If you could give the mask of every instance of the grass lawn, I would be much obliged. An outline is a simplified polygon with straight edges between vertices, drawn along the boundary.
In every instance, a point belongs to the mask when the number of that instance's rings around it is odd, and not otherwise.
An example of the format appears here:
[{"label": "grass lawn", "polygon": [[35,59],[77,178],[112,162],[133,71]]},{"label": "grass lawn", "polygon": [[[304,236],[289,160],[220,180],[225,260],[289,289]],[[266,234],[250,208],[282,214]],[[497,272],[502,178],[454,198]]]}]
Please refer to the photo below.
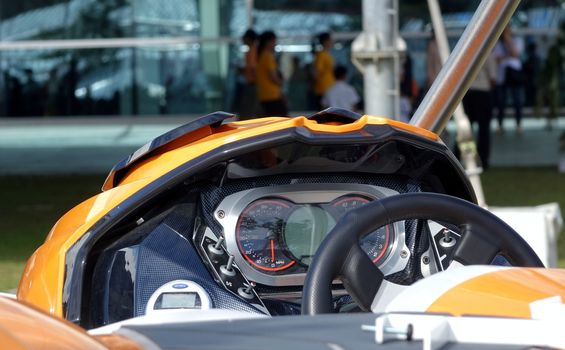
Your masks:
[{"label": "grass lawn", "polygon": [[[105,178],[105,174],[99,175],[8,177],[0,177],[0,291],[16,288],[27,259],[43,241],[48,232],[59,217],[75,205],[98,192]],[[498,168],[489,170],[482,178],[488,204],[495,206],[529,206],[558,201],[565,212],[565,174],[558,174],[554,168]],[[562,235],[559,244],[560,257],[565,257],[565,235]],[[559,264],[565,268],[565,259],[561,259]]]},{"label": "grass lawn", "polygon": [[42,242],[53,225],[64,213],[80,202],[99,192],[106,175],[80,176],[38,176],[22,177],[18,176],[0,177],[0,291],[16,288],[22,271],[28,258]]},{"label": "grass lawn", "polygon": [[[481,177],[486,198],[488,205],[495,206],[533,206],[546,203],[554,202],[558,202],[560,206],[562,217],[565,218],[565,174],[557,172],[556,168],[495,168],[484,173],[484,176]],[[562,229],[558,242],[559,267],[565,268],[565,229]]]}]

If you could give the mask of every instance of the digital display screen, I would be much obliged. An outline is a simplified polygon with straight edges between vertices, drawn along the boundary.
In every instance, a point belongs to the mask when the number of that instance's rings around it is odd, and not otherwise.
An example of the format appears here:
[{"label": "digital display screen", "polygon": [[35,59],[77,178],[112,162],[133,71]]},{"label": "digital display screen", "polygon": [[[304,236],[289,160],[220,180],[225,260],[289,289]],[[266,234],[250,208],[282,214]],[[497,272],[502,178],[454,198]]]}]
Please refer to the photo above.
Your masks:
[{"label": "digital display screen", "polygon": [[328,233],[332,230],[336,223],[335,219],[326,211],[320,207],[311,205],[302,205],[292,212],[287,219],[284,231],[284,235],[288,250],[303,264],[309,265],[313,256],[321,243]]},{"label": "digital display screen", "polygon": [[155,304],[154,309],[198,309],[201,307],[201,303],[200,298],[197,293],[193,292],[183,292],[181,293],[164,293],[160,295]]}]

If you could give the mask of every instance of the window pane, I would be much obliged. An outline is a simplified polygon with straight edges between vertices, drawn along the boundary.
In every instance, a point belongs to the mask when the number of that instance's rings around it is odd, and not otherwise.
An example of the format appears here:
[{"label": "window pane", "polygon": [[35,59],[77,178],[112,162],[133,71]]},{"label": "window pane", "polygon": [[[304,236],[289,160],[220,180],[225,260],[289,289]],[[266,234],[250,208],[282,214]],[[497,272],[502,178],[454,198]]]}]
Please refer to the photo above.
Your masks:
[{"label": "window pane", "polygon": [[0,29],[1,40],[32,40],[65,39],[96,38],[108,38],[125,37],[131,35],[131,7],[128,0],[117,0],[107,1],[85,0],[58,1],[53,0],[21,0],[17,1],[0,1],[0,8],[1,18]]},{"label": "window pane", "polygon": [[139,37],[168,36],[191,36],[200,34],[200,12],[197,0],[162,0],[158,1],[152,0],[131,0],[133,11],[133,23],[135,36]]},{"label": "window pane", "polygon": [[254,2],[254,14],[255,26],[258,31],[272,30],[280,36],[293,35],[315,36],[317,34],[325,31],[338,32],[349,32],[361,30],[361,0],[349,1],[344,0],[334,1],[327,1],[321,0],[313,1],[293,0],[277,1],[259,0]]},{"label": "window pane", "polygon": [[218,110],[231,110],[234,96],[236,67],[231,68],[228,59],[230,51],[237,52],[239,46],[222,43],[202,43],[124,48],[65,50],[34,50],[0,51],[0,60],[3,73],[0,77],[0,115],[9,117],[26,116],[57,116],[142,115],[181,114],[203,114]]},{"label": "window pane", "polygon": [[56,50],[37,50],[3,51],[1,57],[3,74],[1,79],[2,93],[2,116],[55,116],[78,115],[111,115],[131,113],[131,50],[127,49],[65,50]]}]

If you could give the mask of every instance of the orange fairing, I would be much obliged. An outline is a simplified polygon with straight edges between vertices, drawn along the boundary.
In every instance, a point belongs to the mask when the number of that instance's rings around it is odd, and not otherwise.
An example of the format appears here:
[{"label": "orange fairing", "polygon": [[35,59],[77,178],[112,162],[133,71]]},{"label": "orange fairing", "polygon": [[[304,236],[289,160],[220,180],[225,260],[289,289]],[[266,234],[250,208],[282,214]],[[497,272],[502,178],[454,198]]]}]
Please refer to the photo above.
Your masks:
[{"label": "orange fairing", "polygon": [[559,296],[565,301],[565,270],[549,269],[507,269],[489,273],[473,278],[454,287],[445,293],[430,306],[427,311],[431,312],[448,313],[455,315],[481,315],[531,318],[531,303],[552,297]]},{"label": "orange fairing", "polygon": [[421,128],[385,118],[365,115],[353,123],[337,125],[333,125],[322,123],[302,117],[290,118],[270,118],[241,122],[233,122],[225,124],[215,130],[215,132],[204,138],[195,140],[193,133],[184,136],[160,150],[150,157],[133,166],[120,182],[122,184],[148,177],[156,177],[155,171],[160,175],[176,168],[186,162],[226,144],[290,128],[304,127],[314,132],[337,134],[352,132],[360,130],[367,125],[389,125],[406,132],[420,136],[433,141],[438,141],[439,137],[431,132]]},{"label": "orange fairing", "polygon": [[54,315],[63,317],[62,296],[65,268],[65,256],[69,249],[98,221],[111,210],[153,181],[190,160],[202,155],[226,144],[290,128],[304,127],[314,132],[327,133],[346,133],[360,130],[367,125],[389,125],[397,129],[434,141],[439,141],[438,136],[424,129],[381,117],[365,116],[351,123],[336,125],[324,124],[304,117],[290,118],[275,117],[228,123],[216,128],[204,127],[189,133],[133,164],[116,186],[107,182],[104,186],[104,192],[84,202],[70,211],[58,221],[51,231],[46,241],[29,259],[18,289],[18,299],[29,302]]},{"label": "orange fairing", "polygon": [[90,337],[85,331],[67,321],[56,319],[39,311],[8,298],[0,297],[0,343],[2,349],[23,350],[42,349],[59,350],[72,350],[76,349],[89,350],[99,350],[108,349],[106,346]]},{"label": "orange fairing", "polygon": [[149,179],[118,187],[100,194],[87,200],[68,212],[55,224],[43,245],[37,249],[28,261],[18,288],[17,296],[19,300],[23,300],[35,305],[52,314],[62,317],[62,296],[65,262],[65,255],[68,250],[86,231],[92,225],[110,210],[147,184]]}]

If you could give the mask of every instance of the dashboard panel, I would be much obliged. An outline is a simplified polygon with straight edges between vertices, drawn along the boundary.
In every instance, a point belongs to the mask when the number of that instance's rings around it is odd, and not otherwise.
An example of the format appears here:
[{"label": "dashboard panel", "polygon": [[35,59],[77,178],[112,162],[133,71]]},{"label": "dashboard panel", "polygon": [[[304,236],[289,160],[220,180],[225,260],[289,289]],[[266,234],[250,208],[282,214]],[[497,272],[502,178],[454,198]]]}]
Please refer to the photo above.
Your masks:
[{"label": "dashboard panel", "polygon": [[[250,281],[270,286],[297,286],[302,285],[309,264],[319,245],[343,215],[348,211],[375,200],[399,193],[388,188],[370,185],[356,184],[294,184],[287,185],[263,187],[237,192],[226,197],[222,200],[213,213],[222,228],[228,253],[234,256],[235,263]],[[398,222],[376,230],[365,237],[359,242],[361,247],[372,261],[387,275],[400,271],[405,267],[410,257],[410,251],[406,246],[404,238],[405,230],[403,222]]]}]

